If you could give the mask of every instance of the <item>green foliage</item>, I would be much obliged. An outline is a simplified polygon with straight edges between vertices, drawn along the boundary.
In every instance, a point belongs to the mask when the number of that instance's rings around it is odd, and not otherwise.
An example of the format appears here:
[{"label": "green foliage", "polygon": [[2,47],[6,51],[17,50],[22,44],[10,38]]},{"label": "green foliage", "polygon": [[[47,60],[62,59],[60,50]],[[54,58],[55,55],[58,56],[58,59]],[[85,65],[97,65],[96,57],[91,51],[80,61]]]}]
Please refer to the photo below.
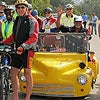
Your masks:
[{"label": "green foliage", "polygon": [[[72,0],[26,0],[33,5],[33,9],[37,9],[39,13],[40,16],[43,16],[44,14],[44,10],[46,7],[50,7],[54,10],[52,11],[55,12],[57,11],[57,7],[62,6],[63,10],[64,10],[66,4],[70,3],[74,5],[75,9],[74,7],[74,14],[80,15],[81,14],[84,12],[85,12],[89,15],[87,16],[91,16],[92,13],[96,13],[96,14],[100,19],[100,9],[99,11],[100,7],[100,0],[83,0],[85,1],[80,4],[81,5],[77,5],[75,6],[74,2]],[[15,4],[16,0],[0,0],[1,1],[6,1],[7,4]]]},{"label": "green foliage", "polygon": [[50,0],[32,0],[33,9],[37,9],[39,13],[40,16],[44,16],[44,9],[47,7],[51,7],[52,9],[52,6],[50,4]]}]

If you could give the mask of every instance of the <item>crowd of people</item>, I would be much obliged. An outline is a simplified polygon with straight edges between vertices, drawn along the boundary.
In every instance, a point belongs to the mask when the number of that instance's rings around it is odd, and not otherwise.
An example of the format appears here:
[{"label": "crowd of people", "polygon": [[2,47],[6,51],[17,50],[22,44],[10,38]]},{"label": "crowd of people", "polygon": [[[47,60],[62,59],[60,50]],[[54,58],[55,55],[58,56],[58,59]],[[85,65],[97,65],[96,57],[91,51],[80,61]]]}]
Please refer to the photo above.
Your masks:
[{"label": "crowd of people", "polygon": [[[85,11],[81,16],[76,16],[78,15],[73,14],[74,6],[71,4],[67,4],[65,7],[65,11],[60,7],[58,7],[57,12],[57,18],[53,17],[53,12],[51,8],[50,7],[46,7],[44,10],[44,15],[45,15],[43,19],[40,17],[39,17],[37,9],[33,9],[32,5],[28,3],[28,7],[27,14],[32,15],[38,22],[39,28],[39,32],[49,33],[54,32],[60,32],[58,31],[64,32],[68,32],[64,30],[63,30],[62,26],[69,27],[73,27],[75,24],[75,18],[79,18],[83,19],[80,21],[82,22],[81,25],[82,25],[81,28],[87,29],[88,27],[87,23],[89,19],[87,14],[86,13]],[[0,2],[0,30],[1,28],[0,33],[0,40],[5,39],[5,36],[3,35],[7,35],[7,38],[11,33],[12,28],[10,24],[11,24],[10,21],[14,22],[14,21],[16,18],[18,14],[17,13],[15,8],[10,5],[8,8],[8,5],[4,2]],[[96,23],[98,19],[98,18],[95,13],[93,13],[90,20],[89,24],[91,27],[91,34],[97,34],[96,27]],[[11,13],[12,15],[6,13],[5,10],[5,9],[9,9],[9,12],[13,10],[13,13]],[[5,23],[6,29],[4,29],[4,24],[1,23]],[[6,17],[8,16],[10,15],[10,19]],[[78,20],[77,23],[79,22]],[[10,29],[10,33],[9,31]],[[8,34],[7,32],[8,30]],[[9,8],[10,7],[12,8]]]},{"label": "crowd of people", "polygon": [[[65,7],[65,12],[60,6],[57,10],[58,17],[56,18],[54,18],[52,14],[53,12],[51,8],[50,7],[46,7],[44,10],[45,18],[43,19],[39,17],[37,9],[33,9],[32,5],[30,4],[25,0],[17,0],[15,4],[15,7],[7,5],[5,2],[0,2],[0,40],[1,40],[3,44],[8,44],[12,42],[16,42],[17,54],[14,54],[12,62],[11,74],[11,78],[13,91],[13,100],[19,100],[18,93],[18,74],[21,68],[24,68],[24,72],[26,79],[26,86],[27,84],[26,91],[26,96],[25,100],[30,100],[30,96],[32,92],[33,82],[32,78],[30,62],[30,58],[33,58],[35,53],[36,45],[37,40],[38,42],[38,32],[50,33],[53,32],[75,32],[79,33],[84,32],[88,33],[88,30],[86,26],[88,18],[88,17],[84,11],[84,14],[82,16],[78,16],[74,14],[73,15],[74,6],[71,4],[67,4]],[[92,26],[95,30],[95,34],[97,34],[96,29],[96,21],[98,20],[97,16],[93,13],[93,16],[91,20]],[[84,23],[84,28],[83,26]],[[93,31],[92,32],[93,34]]]}]

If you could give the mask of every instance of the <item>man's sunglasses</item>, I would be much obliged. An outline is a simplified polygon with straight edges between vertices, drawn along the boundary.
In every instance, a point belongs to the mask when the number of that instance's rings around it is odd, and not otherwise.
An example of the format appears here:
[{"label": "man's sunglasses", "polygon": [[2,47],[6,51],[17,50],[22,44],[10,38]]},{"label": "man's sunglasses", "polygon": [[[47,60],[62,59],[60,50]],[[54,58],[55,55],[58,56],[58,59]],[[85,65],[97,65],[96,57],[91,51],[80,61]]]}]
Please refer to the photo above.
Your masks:
[{"label": "man's sunglasses", "polygon": [[5,14],[9,14],[9,15],[13,13],[14,12],[5,12]]},{"label": "man's sunglasses", "polygon": [[72,8],[68,8],[65,10],[72,10]]},{"label": "man's sunglasses", "polygon": [[50,12],[46,12],[45,14],[50,14]]},{"label": "man's sunglasses", "polygon": [[17,9],[25,9],[25,6],[18,6]]}]

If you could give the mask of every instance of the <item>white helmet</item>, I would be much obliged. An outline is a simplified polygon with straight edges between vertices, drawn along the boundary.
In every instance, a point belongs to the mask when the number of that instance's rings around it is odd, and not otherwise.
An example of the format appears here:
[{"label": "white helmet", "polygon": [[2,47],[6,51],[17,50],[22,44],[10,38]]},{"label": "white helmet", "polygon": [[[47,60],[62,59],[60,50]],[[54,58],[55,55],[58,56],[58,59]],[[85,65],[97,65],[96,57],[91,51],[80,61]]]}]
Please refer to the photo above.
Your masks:
[{"label": "white helmet", "polygon": [[15,7],[18,7],[16,6],[23,4],[21,5],[25,5],[27,8],[29,4],[26,0],[17,0],[15,4]]},{"label": "white helmet", "polygon": [[66,10],[68,8],[74,8],[72,4],[67,4],[66,6]]},{"label": "white helmet", "polygon": [[74,19],[75,22],[80,22],[78,21],[82,22],[83,21],[82,16],[76,16]]}]

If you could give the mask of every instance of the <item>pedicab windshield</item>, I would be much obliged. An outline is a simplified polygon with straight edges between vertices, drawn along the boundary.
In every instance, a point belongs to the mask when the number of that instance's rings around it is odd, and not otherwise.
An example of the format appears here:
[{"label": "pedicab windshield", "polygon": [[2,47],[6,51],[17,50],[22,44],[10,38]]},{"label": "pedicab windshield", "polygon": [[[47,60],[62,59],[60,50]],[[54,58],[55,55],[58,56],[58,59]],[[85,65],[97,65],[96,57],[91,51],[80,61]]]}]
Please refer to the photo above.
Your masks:
[{"label": "pedicab windshield", "polygon": [[88,41],[88,35],[85,34],[87,33],[39,33],[38,42],[38,50],[41,52],[87,52],[89,47],[87,46],[89,46]]}]

